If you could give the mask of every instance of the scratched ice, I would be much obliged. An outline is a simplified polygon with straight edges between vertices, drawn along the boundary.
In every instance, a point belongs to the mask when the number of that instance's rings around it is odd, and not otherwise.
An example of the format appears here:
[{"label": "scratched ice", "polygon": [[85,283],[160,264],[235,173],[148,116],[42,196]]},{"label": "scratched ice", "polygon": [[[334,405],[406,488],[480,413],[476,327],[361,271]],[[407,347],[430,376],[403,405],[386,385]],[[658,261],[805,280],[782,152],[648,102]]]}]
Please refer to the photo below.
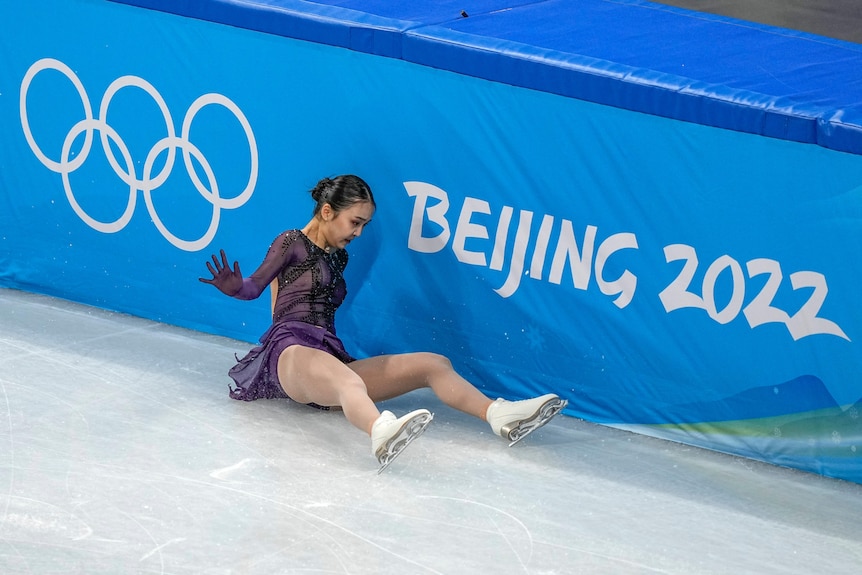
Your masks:
[{"label": "scratched ice", "polygon": [[325,413],[278,401],[239,402],[228,399],[226,370],[246,344],[22,292],[0,289],[0,555],[2,574],[80,573],[85,574],[271,574],[276,573],[395,574],[761,574],[857,573],[862,559],[862,487],[652,439],[562,417],[510,450],[481,423],[447,408],[423,392],[389,402],[394,411],[425,405],[437,412],[433,426],[384,474],[377,476],[366,437],[351,428],[339,413]]}]

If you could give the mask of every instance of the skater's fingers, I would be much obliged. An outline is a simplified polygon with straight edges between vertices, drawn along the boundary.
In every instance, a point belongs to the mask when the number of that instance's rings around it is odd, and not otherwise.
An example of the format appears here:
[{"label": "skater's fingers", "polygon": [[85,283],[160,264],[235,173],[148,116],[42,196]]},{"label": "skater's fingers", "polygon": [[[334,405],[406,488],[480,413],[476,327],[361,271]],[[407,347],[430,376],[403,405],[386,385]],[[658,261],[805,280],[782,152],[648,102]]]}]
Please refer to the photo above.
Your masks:
[{"label": "skater's fingers", "polygon": [[211,257],[211,263],[207,261],[207,268],[216,276],[216,272],[220,271],[221,267],[216,255],[214,253]]}]

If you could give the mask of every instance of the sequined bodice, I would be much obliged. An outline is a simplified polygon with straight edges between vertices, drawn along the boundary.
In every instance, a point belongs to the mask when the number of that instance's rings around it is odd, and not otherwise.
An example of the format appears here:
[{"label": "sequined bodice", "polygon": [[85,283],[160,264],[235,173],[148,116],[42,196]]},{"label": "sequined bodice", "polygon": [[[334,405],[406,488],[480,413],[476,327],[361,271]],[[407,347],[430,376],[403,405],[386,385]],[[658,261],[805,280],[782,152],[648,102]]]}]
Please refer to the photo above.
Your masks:
[{"label": "sequined bodice", "polygon": [[335,312],[344,300],[347,291],[343,273],[348,261],[348,253],[343,250],[336,250],[330,253],[317,246],[301,230],[289,230],[279,235],[272,243],[263,262],[254,273],[245,280],[243,289],[235,296],[244,299],[250,299],[258,296],[274,278],[278,279],[278,294],[274,305],[273,322],[300,321],[319,326],[335,334]]},{"label": "sequined bodice", "polygon": [[273,321],[301,321],[326,328],[330,332],[335,333],[334,319],[336,311],[346,297],[346,284],[343,277],[343,271],[347,263],[347,252],[340,250],[328,253],[316,245],[302,233],[294,230],[285,234],[282,244],[282,249],[293,252],[290,264],[284,267],[278,275],[278,294],[274,308]]}]

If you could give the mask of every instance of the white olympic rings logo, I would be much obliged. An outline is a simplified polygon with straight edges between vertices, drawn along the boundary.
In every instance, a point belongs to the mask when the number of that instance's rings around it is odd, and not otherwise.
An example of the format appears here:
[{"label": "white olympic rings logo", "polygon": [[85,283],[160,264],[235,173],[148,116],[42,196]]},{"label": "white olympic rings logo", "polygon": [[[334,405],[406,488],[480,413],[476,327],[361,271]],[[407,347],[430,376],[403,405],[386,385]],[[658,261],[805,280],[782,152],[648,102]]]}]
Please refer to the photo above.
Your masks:
[{"label": "white olympic rings logo", "polygon": [[[36,62],[29,68],[22,81],[20,95],[20,116],[25,137],[32,151],[44,166],[53,171],[61,174],[65,192],[72,209],[91,228],[104,233],[113,233],[121,230],[129,223],[135,208],[138,190],[142,191],[149,214],[160,233],[174,246],[187,251],[200,251],[211,242],[217,231],[221,208],[234,209],[246,203],[254,191],[258,173],[258,154],[256,142],[248,120],[234,102],[221,94],[211,93],[199,97],[190,106],[183,120],[180,137],[176,135],[172,117],[162,96],[150,83],[139,77],[128,75],[114,80],[107,88],[100,105],[98,118],[94,118],[90,100],[82,83],[70,67],[57,59],[45,58]],[[213,170],[203,153],[189,141],[189,133],[196,114],[206,106],[216,104],[232,112],[241,125],[248,140],[251,161],[249,178],[245,189],[234,198],[221,198]],[[54,161],[45,154],[37,144],[31,130],[26,107],[28,91],[35,76],[45,69],[57,70],[70,80],[80,96],[85,112],[85,118],[77,122],[70,130],[64,140],[59,161]],[[184,240],[170,232],[156,213],[151,193],[165,182],[173,169],[177,149],[181,150],[188,175],[195,188],[213,207],[212,221],[204,235],[196,240]],[[102,148],[109,163],[118,177],[129,187],[129,199],[126,209],[117,220],[106,222],[96,220],[83,210],[72,192],[69,176],[86,161],[92,144],[93,132],[100,131]],[[148,152],[140,179],[135,171],[135,166],[127,145],[107,121],[108,107],[118,91],[127,87],[137,87],[151,96],[164,117],[167,136],[156,142]],[[85,133],[82,148],[74,159],[70,159],[72,144],[81,133]],[[155,160],[166,151],[167,155],[164,167],[156,174],[152,174]],[[192,162],[193,157],[205,172],[209,187],[201,181]],[[115,155],[109,140],[116,146],[122,156],[123,167]]]}]

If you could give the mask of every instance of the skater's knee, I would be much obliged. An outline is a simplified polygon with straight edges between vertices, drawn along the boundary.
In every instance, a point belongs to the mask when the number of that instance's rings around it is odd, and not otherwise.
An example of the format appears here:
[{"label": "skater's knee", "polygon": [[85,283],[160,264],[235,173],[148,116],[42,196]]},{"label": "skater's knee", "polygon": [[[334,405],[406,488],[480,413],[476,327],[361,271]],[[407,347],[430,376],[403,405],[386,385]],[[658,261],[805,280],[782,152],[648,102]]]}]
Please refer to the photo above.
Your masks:
[{"label": "skater's knee", "polygon": [[426,367],[427,371],[432,374],[445,373],[453,371],[453,367],[451,362],[448,357],[434,352],[418,352],[422,362]]},{"label": "skater's knee", "polygon": [[425,374],[426,384],[435,378],[453,371],[452,362],[444,355],[428,351],[421,351],[414,354],[417,363],[422,366],[422,370]]},{"label": "skater's knee", "polygon": [[431,352],[421,352],[422,362],[426,376],[425,383],[433,387],[434,382],[448,381],[456,370],[452,367],[452,363],[447,356]]},{"label": "skater's knee", "polygon": [[349,398],[357,395],[368,396],[368,391],[365,382],[359,375],[351,372],[338,379],[334,384],[338,393],[341,398]]}]

